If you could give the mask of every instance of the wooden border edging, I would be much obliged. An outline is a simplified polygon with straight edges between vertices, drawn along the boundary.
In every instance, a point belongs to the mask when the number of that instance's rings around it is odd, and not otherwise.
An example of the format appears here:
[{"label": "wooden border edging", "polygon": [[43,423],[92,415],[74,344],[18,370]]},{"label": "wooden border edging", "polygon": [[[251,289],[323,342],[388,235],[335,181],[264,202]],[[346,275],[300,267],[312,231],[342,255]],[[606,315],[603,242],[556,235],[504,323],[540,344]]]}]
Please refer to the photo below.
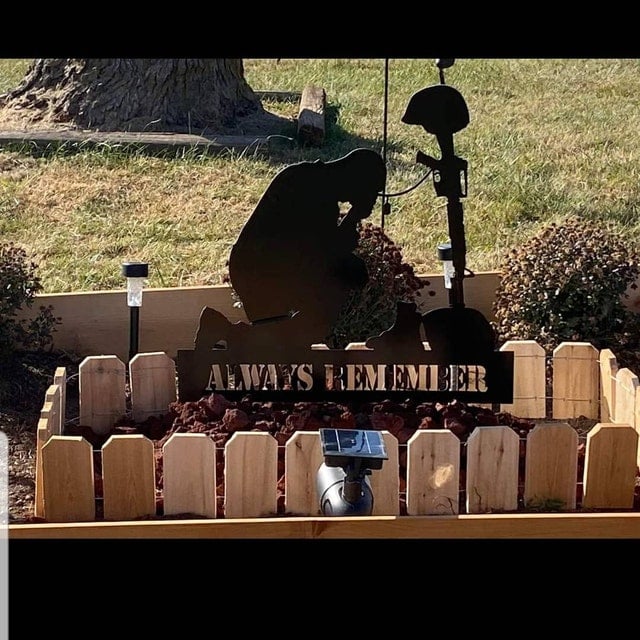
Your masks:
[{"label": "wooden border edging", "polygon": [[292,102],[300,101],[302,93],[298,91],[293,91],[255,90],[253,91],[261,101]]},{"label": "wooden border edging", "polygon": [[[53,335],[54,348],[85,356],[102,355],[115,355],[124,362],[128,361],[130,312],[126,302],[126,290],[38,294],[32,307],[21,310],[17,315],[18,319],[30,319],[36,315],[40,306],[52,305],[54,315],[62,319]],[[165,288],[152,288],[144,290],[140,318],[140,352],[163,352],[173,359],[179,349],[192,349],[201,311],[204,306],[209,306],[224,314],[231,323],[247,321],[243,310],[235,308],[229,285],[211,285],[199,287]],[[483,272],[465,280],[465,302],[467,306],[477,309],[490,321],[495,317],[492,308],[500,278],[499,272]],[[421,313],[434,308],[448,306],[448,292],[444,287],[443,276],[439,274],[419,275],[423,281],[430,283],[427,289],[436,295],[424,295]]]},{"label": "wooden border edging", "polygon": [[219,520],[200,519],[182,520],[107,522],[21,524],[9,525],[9,539],[66,538],[211,538],[223,539],[298,538],[329,539],[334,538],[445,539],[530,538],[537,539],[578,538],[640,538],[640,513],[537,514],[492,514],[445,516],[314,517],[258,518]]},{"label": "wooden border edging", "polygon": [[11,131],[0,131],[0,147],[11,145],[27,145],[36,150],[46,150],[65,146],[73,148],[96,149],[103,147],[117,147],[121,149],[133,148],[143,150],[147,153],[164,155],[169,154],[173,155],[191,150],[195,150],[209,155],[213,155],[231,151],[243,152],[250,149],[251,153],[264,152],[268,147],[268,140],[266,136],[217,135],[205,136],[193,134],[166,132],[89,132],[70,130],[61,131],[53,130],[13,130]]}]

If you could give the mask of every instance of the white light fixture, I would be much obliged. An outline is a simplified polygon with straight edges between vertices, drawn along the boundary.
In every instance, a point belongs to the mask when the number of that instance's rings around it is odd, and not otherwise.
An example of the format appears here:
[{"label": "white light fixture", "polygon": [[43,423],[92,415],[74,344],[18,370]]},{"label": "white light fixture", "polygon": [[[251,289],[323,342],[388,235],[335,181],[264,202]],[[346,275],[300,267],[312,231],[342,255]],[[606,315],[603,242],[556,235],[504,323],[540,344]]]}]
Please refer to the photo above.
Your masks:
[{"label": "white light fixture", "polygon": [[444,280],[445,289],[452,289],[452,279],[455,275],[455,271],[453,263],[453,256],[451,242],[439,244],[437,248],[439,260],[443,262]]},{"label": "white light fixture", "polygon": [[141,262],[126,262],[122,264],[122,275],[126,277],[127,281],[127,304],[130,309],[130,338],[129,361],[137,354],[138,350],[139,320],[139,310],[142,305],[142,297],[144,284],[145,280],[148,276],[148,264]]},{"label": "white light fixture", "polygon": [[127,279],[127,305],[130,307],[142,307],[142,297],[144,281],[148,276],[148,264],[140,262],[126,262],[122,264],[122,273]]}]

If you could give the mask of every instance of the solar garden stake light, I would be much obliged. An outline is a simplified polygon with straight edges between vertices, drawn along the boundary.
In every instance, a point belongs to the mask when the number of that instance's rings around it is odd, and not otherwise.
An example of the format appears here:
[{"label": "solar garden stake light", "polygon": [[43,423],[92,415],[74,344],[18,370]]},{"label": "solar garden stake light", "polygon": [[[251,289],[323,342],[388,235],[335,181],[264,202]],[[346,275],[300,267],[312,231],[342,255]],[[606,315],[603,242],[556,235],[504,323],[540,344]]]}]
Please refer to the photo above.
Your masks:
[{"label": "solar garden stake light", "polygon": [[444,280],[444,287],[449,290],[452,288],[452,278],[455,277],[455,271],[453,263],[453,254],[451,244],[450,242],[448,243],[439,244],[437,248],[438,259],[443,262]]},{"label": "solar garden stake light", "polygon": [[144,281],[148,276],[148,264],[141,262],[126,262],[122,264],[122,275],[126,277],[127,281],[127,304],[130,309],[130,336],[129,361],[138,353],[139,330],[139,311],[142,304],[142,298]]}]

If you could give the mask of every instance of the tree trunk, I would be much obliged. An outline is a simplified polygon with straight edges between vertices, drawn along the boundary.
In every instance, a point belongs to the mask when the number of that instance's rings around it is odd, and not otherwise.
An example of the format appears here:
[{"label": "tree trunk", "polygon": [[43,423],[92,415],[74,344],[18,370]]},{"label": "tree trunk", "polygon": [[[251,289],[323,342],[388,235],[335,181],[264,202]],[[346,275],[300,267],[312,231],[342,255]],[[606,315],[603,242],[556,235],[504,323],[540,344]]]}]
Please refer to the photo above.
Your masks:
[{"label": "tree trunk", "polygon": [[233,125],[238,118],[263,111],[260,101],[244,78],[244,67],[241,59],[35,59],[18,88],[1,97],[4,108],[32,123],[67,124],[74,127],[99,131],[176,131],[201,134],[222,133]]}]

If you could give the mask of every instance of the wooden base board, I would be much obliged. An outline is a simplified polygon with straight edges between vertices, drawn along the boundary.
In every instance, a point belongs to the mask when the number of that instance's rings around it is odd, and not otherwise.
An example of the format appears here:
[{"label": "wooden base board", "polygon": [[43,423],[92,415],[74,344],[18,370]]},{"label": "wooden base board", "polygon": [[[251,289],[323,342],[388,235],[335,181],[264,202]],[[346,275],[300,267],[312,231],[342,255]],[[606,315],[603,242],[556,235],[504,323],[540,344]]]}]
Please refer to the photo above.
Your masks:
[{"label": "wooden base board", "polygon": [[447,516],[313,517],[261,518],[208,520],[208,519],[82,523],[9,525],[9,539],[44,538],[238,538],[250,539],[273,538],[314,538],[463,539],[505,539],[544,539],[577,538],[587,539],[640,538],[640,513],[594,513],[554,514],[494,514]]},{"label": "wooden base board", "polygon": [[[62,320],[53,337],[55,348],[85,356],[100,355],[115,355],[124,362],[128,361],[130,321],[130,311],[126,303],[126,290],[122,290],[38,295],[31,309],[22,309],[17,318],[32,318],[41,306],[52,305],[54,314]],[[142,305],[139,312],[139,352],[163,352],[173,359],[179,349],[192,349],[202,309],[209,306],[224,314],[231,323],[246,321],[246,316],[241,308],[235,308],[229,285],[149,289],[144,291]],[[492,307],[500,277],[499,272],[483,272],[465,280],[465,302],[468,307],[477,309],[489,320],[494,319]],[[419,276],[426,283],[424,291],[432,291],[433,295],[424,294],[420,309],[421,313],[448,305],[448,291],[444,286],[444,277],[438,273]]]}]

